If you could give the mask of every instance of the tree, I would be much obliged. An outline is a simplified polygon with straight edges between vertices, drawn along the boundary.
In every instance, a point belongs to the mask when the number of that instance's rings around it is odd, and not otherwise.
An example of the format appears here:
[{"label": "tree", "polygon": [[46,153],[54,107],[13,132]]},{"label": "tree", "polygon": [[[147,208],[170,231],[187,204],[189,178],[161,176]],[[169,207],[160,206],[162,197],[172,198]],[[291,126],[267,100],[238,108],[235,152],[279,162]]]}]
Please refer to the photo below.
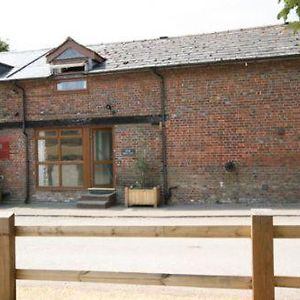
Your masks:
[{"label": "tree", "polygon": [[290,26],[296,31],[300,30],[300,0],[278,0],[280,4],[282,2],[284,3],[284,7],[283,8],[279,13],[277,17],[279,19],[283,18],[282,19],[286,22],[287,21],[291,11],[295,11],[298,18],[298,20],[290,23]]},{"label": "tree", "polygon": [[4,41],[3,42],[0,38],[0,52],[8,51],[9,49],[9,44]]}]

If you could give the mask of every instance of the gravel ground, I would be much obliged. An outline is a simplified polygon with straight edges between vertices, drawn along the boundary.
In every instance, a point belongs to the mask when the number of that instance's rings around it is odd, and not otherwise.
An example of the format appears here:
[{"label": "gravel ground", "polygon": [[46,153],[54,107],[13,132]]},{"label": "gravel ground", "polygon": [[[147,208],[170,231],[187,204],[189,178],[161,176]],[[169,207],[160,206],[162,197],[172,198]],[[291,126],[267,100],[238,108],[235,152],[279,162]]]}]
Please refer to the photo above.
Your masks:
[{"label": "gravel ground", "polygon": [[59,283],[45,282],[44,285],[29,282],[18,287],[18,300],[70,300],[118,300],[122,299],[139,300],[198,300],[202,299],[217,300],[236,300],[241,299],[246,300],[251,299],[251,291],[212,290],[191,288],[171,287],[140,286],[126,285],[95,284],[65,283]]},{"label": "gravel ground", "polygon": [[[141,286],[127,285],[95,284],[89,283],[75,283],[53,282],[29,282],[19,282],[17,290],[17,300],[105,300],[248,300],[252,299],[252,293],[248,290],[233,290],[209,289],[174,287]],[[299,300],[299,291],[291,289],[276,289],[276,300]]]}]

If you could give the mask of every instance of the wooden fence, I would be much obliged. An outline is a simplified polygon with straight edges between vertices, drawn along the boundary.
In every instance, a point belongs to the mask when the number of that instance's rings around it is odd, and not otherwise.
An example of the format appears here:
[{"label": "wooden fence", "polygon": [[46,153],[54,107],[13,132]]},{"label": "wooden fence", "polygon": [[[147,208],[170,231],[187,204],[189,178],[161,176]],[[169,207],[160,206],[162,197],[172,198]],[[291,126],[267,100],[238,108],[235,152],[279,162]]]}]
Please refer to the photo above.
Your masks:
[{"label": "wooden fence", "polygon": [[[134,284],[149,285],[182,286],[209,288],[253,289],[253,300],[271,300],[275,298],[274,292],[275,287],[300,288],[300,277],[292,277],[274,276],[273,238],[284,238],[289,239],[300,238],[300,226],[273,226],[273,216],[253,215],[251,226],[15,226],[13,214],[6,217],[0,217],[0,300],[16,300],[16,280],[36,280],[69,281]],[[194,275],[162,274],[83,271],[29,270],[15,268],[15,237],[53,237],[125,237],[188,238],[252,238],[252,277],[244,276],[216,276]]]}]

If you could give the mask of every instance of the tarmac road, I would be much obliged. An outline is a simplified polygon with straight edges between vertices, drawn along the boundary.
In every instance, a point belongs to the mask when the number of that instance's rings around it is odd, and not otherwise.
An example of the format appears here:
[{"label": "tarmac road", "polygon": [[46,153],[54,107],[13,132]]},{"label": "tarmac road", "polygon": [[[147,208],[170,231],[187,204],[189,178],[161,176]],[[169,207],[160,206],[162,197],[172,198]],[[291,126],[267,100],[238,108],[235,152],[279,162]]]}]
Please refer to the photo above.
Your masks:
[{"label": "tarmac road", "polygon": [[[113,271],[130,272],[170,273],[185,274],[230,275],[251,275],[251,245],[249,239],[204,239],[170,238],[166,239],[158,238],[45,238],[28,238],[17,238],[17,268],[42,269]],[[40,217],[16,217],[16,225],[126,225],[152,225],[205,224],[209,225],[220,224],[232,225],[237,224],[250,224],[250,218],[241,217],[179,218],[94,218]],[[275,240],[275,274],[283,276],[300,276],[300,240]],[[300,224],[300,217],[274,217],[274,224]],[[282,296],[288,299],[300,299],[300,290],[279,289]],[[242,299],[246,298],[240,294]]]}]

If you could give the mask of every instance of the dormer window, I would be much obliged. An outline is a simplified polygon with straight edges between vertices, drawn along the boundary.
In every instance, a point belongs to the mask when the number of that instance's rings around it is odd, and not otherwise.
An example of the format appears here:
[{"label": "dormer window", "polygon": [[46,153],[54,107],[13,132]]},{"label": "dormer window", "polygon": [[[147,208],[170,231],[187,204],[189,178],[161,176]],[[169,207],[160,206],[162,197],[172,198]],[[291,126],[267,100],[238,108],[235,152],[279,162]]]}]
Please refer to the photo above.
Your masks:
[{"label": "dormer window", "polygon": [[61,73],[79,72],[81,72],[85,71],[85,65],[82,65],[78,66],[68,66],[61,68]]},{"label": "dormer window", "polygon": [[56,75],[59,74],[65,74],[83,72],[89,71],[90,68],[89,67],[88,63],[84,62],[80,62],[82,63],[78,63],[60,64],[52,66],[52,73]]},{"label": "dormer window", "polygon": [[99,54],[69,38],[65,42],[58,47],[52,50],[47,56],[47,62],[50,64],[52,72],[55,75],[61,74],[63,75],[81,72],[87,72],[92,69],[96,65],[98,65],[105,61],[105,59],[99,55]]}]

